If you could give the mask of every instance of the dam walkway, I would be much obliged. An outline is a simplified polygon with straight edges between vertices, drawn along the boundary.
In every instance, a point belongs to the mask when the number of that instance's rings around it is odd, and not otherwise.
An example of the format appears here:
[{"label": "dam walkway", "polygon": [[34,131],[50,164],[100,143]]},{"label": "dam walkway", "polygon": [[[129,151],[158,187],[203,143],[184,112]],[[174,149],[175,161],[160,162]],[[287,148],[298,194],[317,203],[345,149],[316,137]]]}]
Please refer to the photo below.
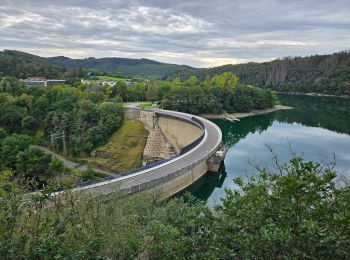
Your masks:
[{"label": "dam walkway", "polygon": [[[105,196],[120,191],[124,194],[130,194],[138,192],[159,189],[163,190],[163,197],[169,197],[181,191],[193,183],[205,174],[208,170],[208,160],[213,157],[220,148],[222,140],[222,134],[220,128],[212,122],[203,118],[184,113],[157,109],[145,110],[133,107],[127,107],[126,112],[126,118],[141,120],[151,125],[153,120],[161,118],[163,123],[159,124],[163,127],[164,132],[168,134],[169,138],[179,139],[179,143],[187,143],[177,150],[177,155],[169,159],[126,173],[115,176],[110,176],[110,179],[76,188],[74,190],[88,193],[95,197]],[[187,139],[191,132],[193,136],[190,142]],[[183,135],[180,139],[175,135]]]}]

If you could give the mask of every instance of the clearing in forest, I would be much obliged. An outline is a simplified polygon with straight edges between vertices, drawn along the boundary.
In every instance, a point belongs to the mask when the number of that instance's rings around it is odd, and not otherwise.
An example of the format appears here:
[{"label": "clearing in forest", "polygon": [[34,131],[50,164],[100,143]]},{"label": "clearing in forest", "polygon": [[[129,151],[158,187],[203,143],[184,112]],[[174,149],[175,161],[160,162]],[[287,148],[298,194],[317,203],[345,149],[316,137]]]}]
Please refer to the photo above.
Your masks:
[{"label": "clearing in forest", "polygon": [[143,150],[145,146],[148,134],[148,132],[145,128],[143,123],[139,121],[125,119],[122,126],[112,135],[108,141],[108,143],[100,147],[95,150],[95,155],[88,158],[80,158],[85,162],[107,171],[111,171],[117,173],[125,172],[142,166],[142,158]]}]

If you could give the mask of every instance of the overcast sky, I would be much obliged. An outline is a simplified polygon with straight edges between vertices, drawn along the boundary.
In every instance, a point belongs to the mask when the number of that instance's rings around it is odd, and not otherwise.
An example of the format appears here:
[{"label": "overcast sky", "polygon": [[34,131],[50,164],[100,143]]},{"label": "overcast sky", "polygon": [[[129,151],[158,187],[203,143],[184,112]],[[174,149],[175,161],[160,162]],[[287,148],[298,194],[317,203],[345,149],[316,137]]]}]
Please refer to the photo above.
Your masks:
[{"label": "overcast sky", "polygon": [[183,0],[151,0],[147,1],[121,0],[0,0],[0,49],[16,49],[44,56],[57,56],[62,55],[75,58],[96,57],[108,57],[147,58],[165,62],[203,67],[215,66],[230,63],[238,63],[250,61],[264,61],[286,56],[300,56],[329,53],[350,49],[350,0]]}]

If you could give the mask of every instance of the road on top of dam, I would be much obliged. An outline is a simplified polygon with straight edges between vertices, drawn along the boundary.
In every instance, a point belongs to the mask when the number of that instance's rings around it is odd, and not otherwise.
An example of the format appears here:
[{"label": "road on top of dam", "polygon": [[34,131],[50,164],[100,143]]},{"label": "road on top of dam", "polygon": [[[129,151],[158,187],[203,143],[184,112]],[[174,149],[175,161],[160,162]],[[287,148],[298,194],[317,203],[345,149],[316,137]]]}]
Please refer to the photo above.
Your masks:
[{"label": "road on top of dam", "polygon": [[[200,143],[187,153],[157,166],[128,175],[120,177],[110,180],[82,187],[82,189],[86,189],[116,181],[121,182],[120,186],[121,190],[127,189],[136,186],[141,185],[150,181],[164,177],[172,173],[190,166],[203,159],[207,159],[214,154],[221,142],[222,138],[222,134],[220,128],[212,122],[206,119],[188,114],[179,112],[156,109],[152,109],[153,111],[161,113],[171,113],[172,116],[176,115],[190,117],[195,117],[203,123],[205,130],[205,134],[203,139]],[[133,109],[138,109],[133,102],[126,107]]]}]

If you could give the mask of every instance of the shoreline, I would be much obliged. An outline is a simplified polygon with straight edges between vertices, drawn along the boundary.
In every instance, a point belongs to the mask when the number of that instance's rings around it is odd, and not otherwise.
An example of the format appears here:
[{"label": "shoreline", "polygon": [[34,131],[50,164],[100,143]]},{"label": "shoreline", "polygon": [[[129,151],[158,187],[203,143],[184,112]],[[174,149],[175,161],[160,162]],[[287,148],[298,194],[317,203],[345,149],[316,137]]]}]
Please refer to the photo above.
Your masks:
[{"label": "shoreline", "polygon": [[252,116],[266,114],[281,110],[286,110],[293,109],[293,107],[286,106],[282,105],[276,105],[272,108],[261,110],[255,110],[248,112],[241,113],[225,114],[202,114],[198,115],[200,116],[207,119],[225,119],[228,117],[233,117],[238,119]]},{"label": "shoreline", "polygon": [[350,96],[348,95],[336,95],[328,94],[316,93],[310,92],[306,93],[300,92],[275,92],[278,94],[295,95],[305,96],[320,97],[328,97],[341,98],[350,99]]}]

